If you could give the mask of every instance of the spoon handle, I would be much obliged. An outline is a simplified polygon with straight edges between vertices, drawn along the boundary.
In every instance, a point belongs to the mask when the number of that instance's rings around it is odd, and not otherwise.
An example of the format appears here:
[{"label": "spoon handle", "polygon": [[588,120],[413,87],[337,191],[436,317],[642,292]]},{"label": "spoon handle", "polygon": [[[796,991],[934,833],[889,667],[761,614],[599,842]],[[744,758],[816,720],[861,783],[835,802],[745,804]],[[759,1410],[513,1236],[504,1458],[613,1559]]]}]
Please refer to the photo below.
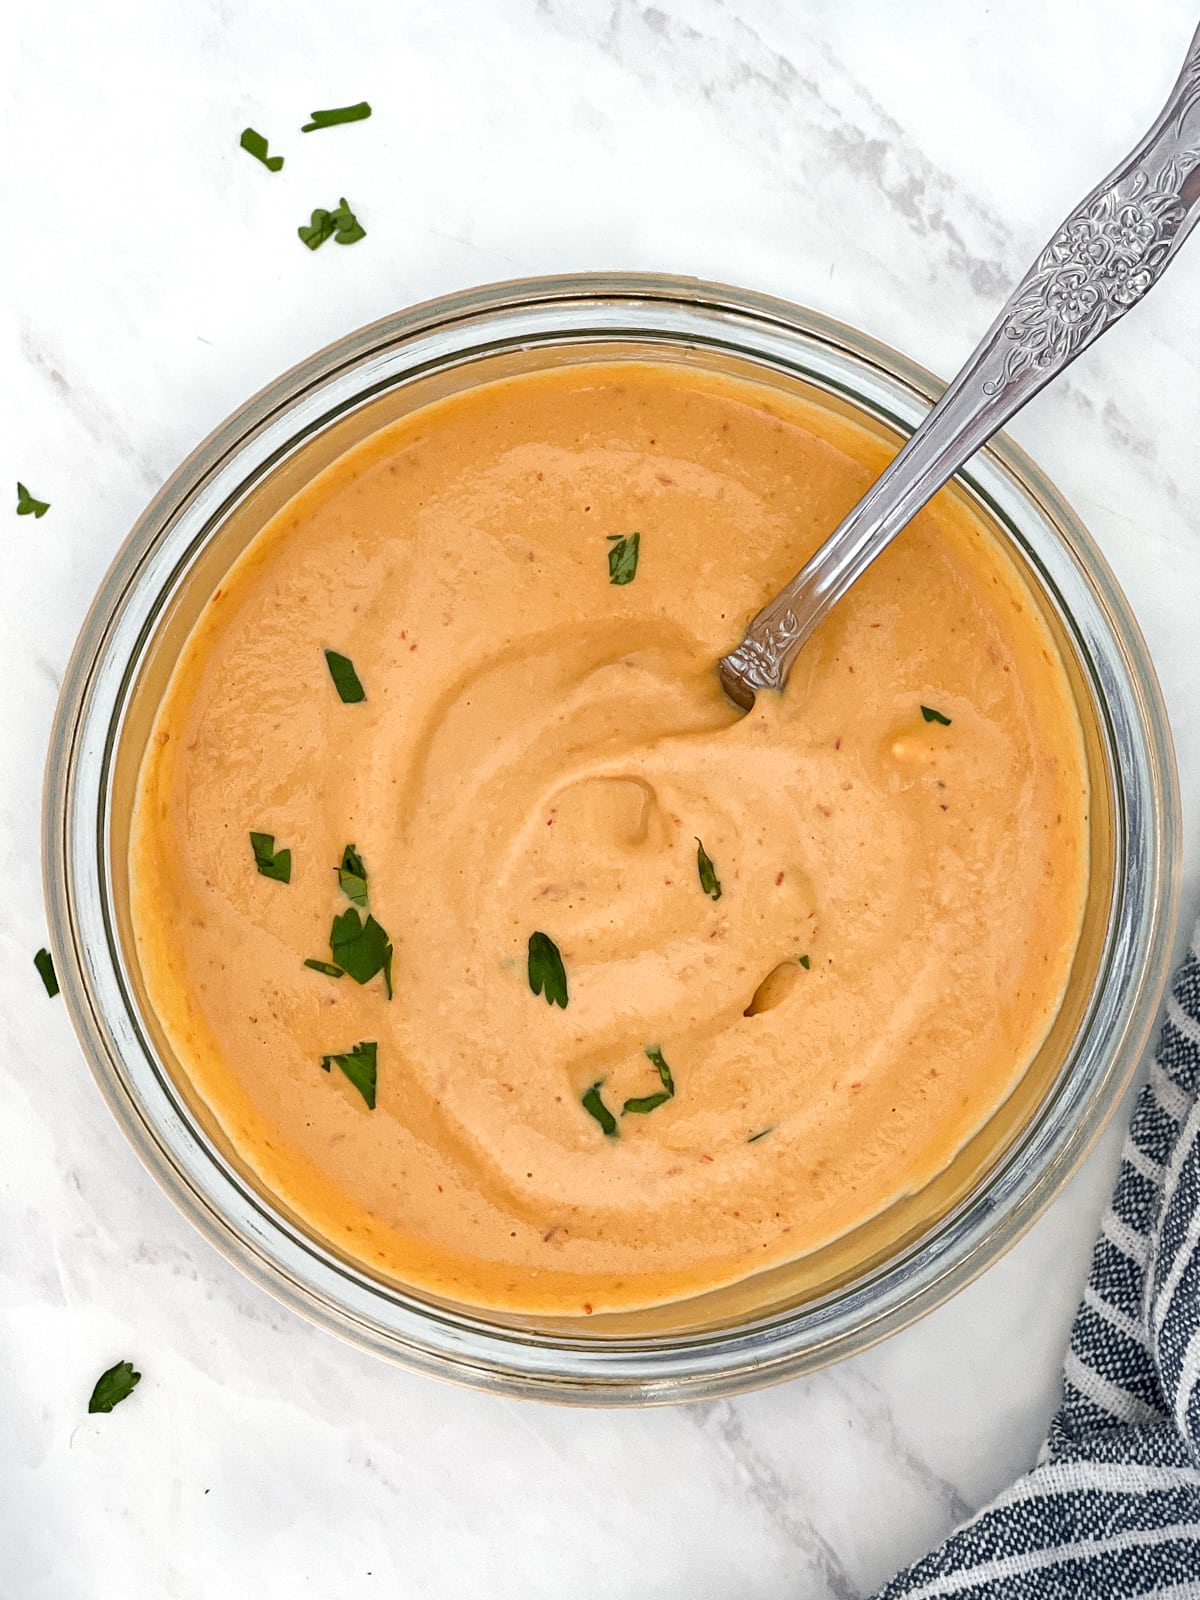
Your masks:
[{"label": "spoon handle", "polygon": [[752,620],[743,643],[719,664],[721,680],[735,702],[749,707],[758,688],[782,688],[798,651],[827,612],[942,485],[1028,401],[1146,294],[1161,276],[1200,216],[1200,33],[1198,29],[1170,98],[1152,128],[1126,159],[1073,210],[1035,260],[968,361],[915,433],[863,498],[790,583]]}]

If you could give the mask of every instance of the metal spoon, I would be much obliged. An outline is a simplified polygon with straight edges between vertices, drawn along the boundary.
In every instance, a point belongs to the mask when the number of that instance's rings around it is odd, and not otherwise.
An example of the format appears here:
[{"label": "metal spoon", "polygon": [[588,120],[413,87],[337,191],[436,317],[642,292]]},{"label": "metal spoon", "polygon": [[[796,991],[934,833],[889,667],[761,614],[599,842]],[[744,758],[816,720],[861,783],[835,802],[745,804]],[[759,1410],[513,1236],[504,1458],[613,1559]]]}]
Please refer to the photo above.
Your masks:
[{"label": "metal spoon", "polygon": [[754,617],[741,644],[717,663],[724,692],[744,711],[753,706],[757,689],[783,688],[796,655],[828,611],[944,483],[1035,394],[1044,387],[1155,285],[1200,216],[1200,33],[1198,29],[1169,100],[1149,132],[1126,159],[1072,211],[1015,290],[986,335],[932,411],[864,497],[787,586]]}]

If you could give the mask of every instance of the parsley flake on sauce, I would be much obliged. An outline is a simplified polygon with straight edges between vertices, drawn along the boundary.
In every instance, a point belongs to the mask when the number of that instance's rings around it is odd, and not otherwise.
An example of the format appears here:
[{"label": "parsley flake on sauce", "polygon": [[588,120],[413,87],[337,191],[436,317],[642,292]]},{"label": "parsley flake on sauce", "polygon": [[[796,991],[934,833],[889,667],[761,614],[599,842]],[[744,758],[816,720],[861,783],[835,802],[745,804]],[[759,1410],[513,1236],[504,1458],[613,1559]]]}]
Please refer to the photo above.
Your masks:
[{"label": "parsley flake on sauce", "polygon": [[712,861],[705,850],[702,842],[697,836],[697,867],[700,884],[704,893],[714,901],[720,900],[722,893],[722,887],[717,875]]},{"label": "parsley flake on sauce", "polygon": [[127,1399],[141,1379],[141,1373],[135,1370],[128,1359],[117,1363],[102,1374],[95,1384],[87,1408],[90,1414],[111,1412],[116,1405]]},{"label": "parsley flake on sauce", "polygon": [[315,250],[332,237],[338,244],[349,245],[365,237],[367,233],[347,204],[346,198],[342,197],[337,208],[330,210],[319,208],[312,211],[308,226],[301,225],[297,230],[299,238],[311,250]]},{"label": "parsley flake on sauce", "polygon": [[664,1092],[657,1092],[648,1096],[634,1097],[626,1100],[623,1106],[623,1114],[647,1114],[673,1098],[671,1094]]},{"label": "parsley flake on sauce", "polygon": [[240,137],[240,147],[259,161],[271,172],[277,172],[284,166],[284,158],[278,155],[272,156],[268,155],[268,140],[252,128],[246,127]]},{"label": "parsley flake on sauce", "polygon": [[46,990],[48,997],[52,999],[58,995],[60,991],[52,956],[48,949],[44,948],[38,950],[33,959],[36,968]]},{"label": "parsley flake on sauce", "polygon": [[920,708],[925,723],[935,723],[945,726],[951,726],[952,719],[935,709],[922,704]]},{"label": "parsley flake on sauce", "polygon": [[383,972],[389,1000],[391,996],[391,969],[392,945],[386,932],[371,914],[363,922],[358,911],[352,907],[333,920],[330,938],[331,953],[335,964],[361,986]]},{"label": "parsley flake on sauce", "polygon": [[311,121],[301,127],[301,132],[307,132],[367,119],[372,113],[369,103],[364,101],[354,105],[311,112]]},{"label": "parsley flake on sauce", "polygon": [[614,534],[608,536],[611,546],[608,552],[609,582],[614,585],[623,586],[632,582],[637,573],[640,543],[640,532],[635,532],[626,536]]},{"label": "parsley flake on sauce", "polygon": [[775,1130],[773,1125],[764,1128],[749,1136],[745,1142],[749,1143],[757,1142]]},{"label": "parsley flake on sauce", "polygon": [[290,882],[291,870],[291,849],[274,850],[274,835],[262,832],[251,831],[249,836],[258,872],[263,876],[286,884]]},{"label": "parsley flake on sauce", "polygon": [[800,966],[806,970],[811,970],[811,957],[807,954],[802,954],[797,959]]},{"label": "parsley flake on sauce", "polygon": [[646,1114],[672,1099],[675,1093],[675,1087],[670,1069],[659,1046],[645,1047],[644,1054],[656,1068],[663,1087],[662,1091],[646,1096],[632,1098],[625,1101],[622,1109],[623,1113]]},{"label": "parsley flake on sauce", "polygon": [[377,1041],[361,1041],[353,1046],[349,1052],[330,1054],[322,1057],[321,1066],[328,1073],[335,1064],[341,1070],[361,1095],[368,1108],[374,1111],[376,1104],[377,1061]]},{"label": "parsley flake on sauce", "polygon": [[528,982],[533,995],[543,994],[548,1005],[557,1005],[565,1009],[568,1003],[568,991],[565,970],[558,947],[544,932],[536,931],[528,937]]},{"label": "parsley flake on sauce", "polygon": [[614,1116],[604,1103],[600,1094],[604,1079],[593,1084],[580,1099],[584,1108],[597,1122],[606,1137],[619,1137],[618,1125]]},{"label": "parsley flake on sauce", "polygon": [[313,958],[308,958],[302,963],[305,967],[332,978],[338,979],[345,975],[344,969],[331,963]]},{"label": "parsley flake on sauce", "polygon": [[327,648],[324,653],[330,675],[340,698],[343,703],[352,704],[363,702],[366,698],[365,691],[351,659]]},{"label": "parsley flake on sauce", "polygon": [[41,501],[32,496],[24,485],[18,481],[17,486],[17,500],[16,515],[33,515],[36,519],[40,519],[50,507],[50,503]]},{"label": "parsley flake on sauce", "polygon": [[367,875],[364,863],[353,844],[348,844],[345,848],[342,860],[337,869],[340,889],[353,904],[365,909],[367,905]]}]

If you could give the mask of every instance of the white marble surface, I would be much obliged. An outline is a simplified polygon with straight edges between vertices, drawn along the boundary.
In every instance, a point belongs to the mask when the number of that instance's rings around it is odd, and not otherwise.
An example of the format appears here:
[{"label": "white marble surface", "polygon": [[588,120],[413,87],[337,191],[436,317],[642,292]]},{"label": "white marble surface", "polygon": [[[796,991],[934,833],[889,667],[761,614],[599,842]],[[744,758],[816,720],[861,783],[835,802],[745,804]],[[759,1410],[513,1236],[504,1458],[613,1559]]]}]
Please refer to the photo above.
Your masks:
[{"label": "white marble surface", "polygon": [[[41,763],[60,673],[94,587],[143,502],[194,443],[247,395],[309,350],[402,304],[489,279],[582,267],[656,268],[728,279],[793,297],[859,324],[945,374],[957,366],[1044,235],[1157,109],[1195,21],[1191,0],[1007,0],[997,5],[856,0],[367,0],[179,0],[47,0],[21,9],[5,75],[3,310],[7,332],[0,477],[53,502],[47,517],[3,524],[5,663],[0,681],[0,843],[6,911],[0,933],[0,1593],[15,1600],[450,1597],[839,1597],[865,1594],[1029,1464],[1056,1399],[1058,1364],[1118,1145],[1118,1128],[1021,1246],[955,1302],[872,1353],[819,1376],[731,1402],[639,1414],[584,1413],[488,1399],[394,1371],[312,1329],[248,1285],[191,1231],[136,1163],[94,1091],[60,1005],[45,1000],[29,959],[43,935],[37,844]],[[1130,595],[1158,662],[1178,744],[1185,803],[1185,917],[1194,913],[1200,853],[1200,717],[1194,661],[1200,589],[1200,244],[1154,295],[1013,428],[1085,515]],[[305,252],[294,227],[345,193],[370,232],[355,248]],[[83,1415],[94,1376],[128,1354],[146,1375],[134,1398],[108,1417]],[[302,139],[296,129],[310,108],[366,98],[376,107],[370,123]],[[246,122],[266,133],[288,164],[272,177],[236,147]]]}]

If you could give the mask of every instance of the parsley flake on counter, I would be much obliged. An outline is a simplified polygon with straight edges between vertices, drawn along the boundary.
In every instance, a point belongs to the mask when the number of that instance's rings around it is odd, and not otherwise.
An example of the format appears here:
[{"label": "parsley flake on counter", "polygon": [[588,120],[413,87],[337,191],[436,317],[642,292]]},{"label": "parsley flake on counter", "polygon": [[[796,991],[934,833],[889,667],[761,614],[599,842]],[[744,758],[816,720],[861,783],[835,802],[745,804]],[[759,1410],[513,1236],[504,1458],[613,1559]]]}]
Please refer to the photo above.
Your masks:
[{"label": "parsley flake on counter", "polygon": [[316,250],[332,236],[338,244],[349,245],[365,237],[367,233],[347,204],[346,198],[342,197],[337,208],[330,210],[319,208],[312,211],[309,225],[296,229],[302,242],[311,250]]},{"label": "parsley flake on counter", "polygon": [[298,235],[302,242],[311,250],[319,248],[336,230],[336,225],[333,221],[331,212],[323,208],[317,208],[311,214],[310,222],[307,226],[303,225],[297,228]]},{"label": "parsley flake on counter", "polygon": [[366,698],[365,691],[352,662],[349,658],[327,648],[324,653],[330,675],[340,698],[344,704],[362,703]]},{"label": "parsley flake on counter", "polygon": [[634,532],[627,536],[615,534],[607,536],[611,546],[608,552],[609,580],[611,585],[623,586],[632,582],[637,572],[640,543],[640,532]]},{"label": "parsley flake on counter", "polygon": [[705,850],[702,841],[696,836],[697,849],[697,867],[700,884],[704,893],[714,901],[720,900],[722,893],[722,887],[717,875],[712,861]]},{"label": "parsley flake on counter", "polygon": [[41,501],[32,496],[24,485],[18,481],[17,486],[17,500],[16,515],[33,515],[36,519],[40,519],[50,507],[50,503]]},{"label": "parsley flake on counter", "polygon": [[291,849],[274,850],[274,835],[268,833],[251,831],[249,836],[258,872],[263,876],[286,884],[290,882],[291,870]]},{"label": "parsley flake on counter", "polygon": [[391,971],[392,945],[386,932],[371,914],[363,922],[357,910],[351,908],[333,920],[330,938],[331,953],[336,964],[357,983],[363,985],[382,972],[389,1000],[391,996]]},{"label": "parsley flake on counter", "polygon": [[349,245],[365,237],[366,231],[348,205],[347,201],[342,197],[337,208],[331,214],[335,225],[334,242],[343,245]]},{"label": "parsley flake on counter", "polygon": [[811,957],[807,954],[802,954],[797,959],[800,966],[806,970],[811,970]]},{"label": "parsley flake on counter", "polygon": [[308,958],[302,963],[305,967],[332,978],[339,978],[345,975],[345,970],[331,963],[313,958]]},{"label": "parsley flake on counter", "polygon": [[34,964],[47,992],[48,997],[52,999],[58,995],[60,991],[52,956],[48,949],[44,948],[38,950],[33,959]]},{"label": "parsley flake on counter", "polygon": [[548,1005],[556,1004],[565,1009],[568,1003],[568,991],[565,970],[558,947],[544,932],[536,931],[528,937],[528,982],[533,995],[543,994]]},{"label": "parsley flake on counter", "polygon": [[673,1098],[675,1089],[670,1069],[659,1046],[645,1047],[644,1054],[656,1068],[663,1087],[662,1091],[646,1096],[632,1098],[625,1101],[622,1109],[623,1113],[646,1114]]},{"label": "parsley flake on counter", "polygon": [[376,1102],[377,1062],[377,1041],[361,1041],[353,1046],[349,1052],[329,1054],[321,1058],[321,1068],[327,1072],[335,1065],[341,1070],[361,1095],[368,1108],[374,1111]]},{"label": "parsley flake on counter", "polygon": [[745,1142],[752,1143],[762,1139],[774,1130],[773,1126],[768,1126],[749,1136]]},{"label": "parsley flake on counter", "polygon": [[301,131],[307,132],[367,119],[372,113],[369,103],[364,101],[350,106],[314,111],[310,114],[311,118],[310,122],[302,126]]},{"label": "parsley flake on counter", "polygon": [[340,889],[353,904],[365,909],[367,905],[367,875],[365,866],[352,843],[345,847],[342,860],[337,869]]},{"label": "parsley flake on counter", "polygon": [[945,726],[951,726],[952,719],[935,709],[922,704],[920,708],[925,723],[935,723]]},{"label": "parsley flake on counter", "polygon": [[141,1373],[136,1371],[127,1359],[117,1363],[102,1374],[95,1385],[87,1407],[89,1414],[111,1412],[116,1405],[127,1399],[141,1379]]},{"label": "parsley flake on counter", "polygon": [[597,1122],[606,1137],[620,1137],[616,1120],[601,1098],[600,1091],[604,1081],[603,1079],[594,1083],[580,1099],[584,1108]]},{"label": "parsley flake on counter", "polygon": [[268,140],[252,128],[246,127],[240,137],[240,147],[259,161],[271,172],[277,172],[284,166],[284,158],[278,155],[272,156],[268,155]]}]

